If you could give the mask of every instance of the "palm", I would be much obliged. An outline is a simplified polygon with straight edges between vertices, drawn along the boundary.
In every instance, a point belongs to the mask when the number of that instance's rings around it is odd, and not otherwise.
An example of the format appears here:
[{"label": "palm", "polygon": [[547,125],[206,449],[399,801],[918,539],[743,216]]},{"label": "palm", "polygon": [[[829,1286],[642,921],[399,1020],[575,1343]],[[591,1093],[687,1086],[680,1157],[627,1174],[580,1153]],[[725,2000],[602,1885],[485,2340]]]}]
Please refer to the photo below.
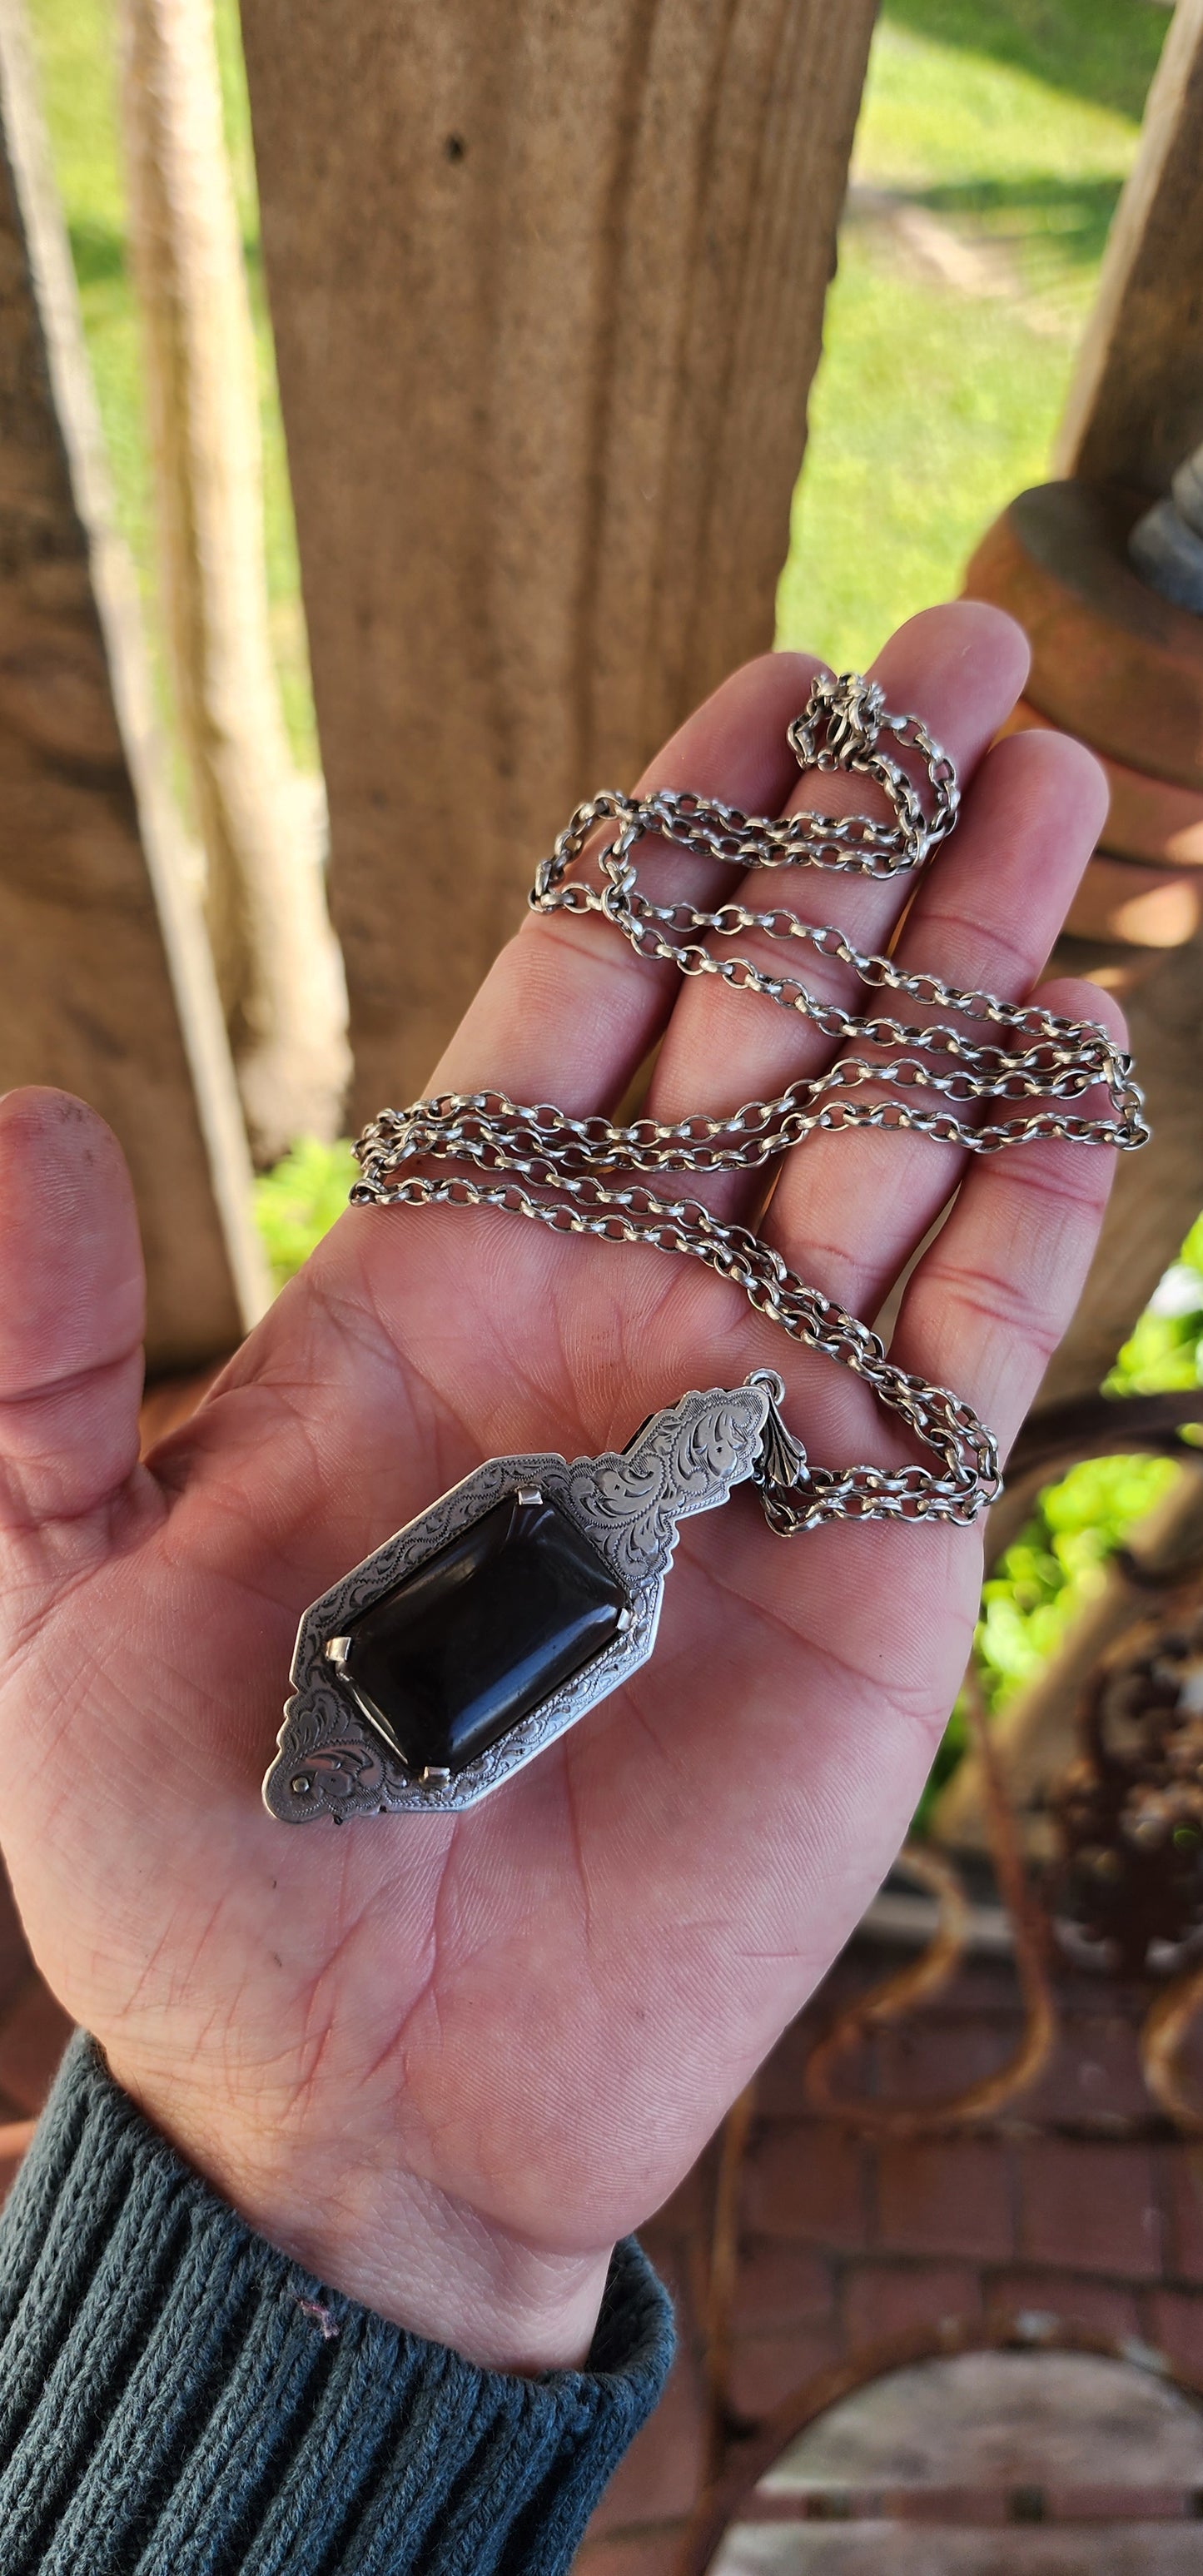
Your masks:
[{"label": "palm", "polygon": [[[667,1255],[557,1238],[501,1214],[351,1212],[239,1355],[211,1400],[111,1497],[10,1551],[17,1634],[3,1706],[10,1751],[7,1850],[34,1950],[69,2009],[104,2041],[119,2072],[251,2208],[278,2206],[284,2167],[299,2177],[293,2240],[307,2242],[301,2202],[339,2196],[349,2159],[370,2196],[391,2163],[525,2243],[565,2252],[604,2244],[661,2200],[853,1925],[901,1838],[964,1662],[979,1570],[973,1532],[839,1527],[786,1543],[770,1537],[750,1494],[683,1528],[653,1663],[546,1755],[471,1814],[284,1831],[258,1805],[258,1782],[273,1747],[298,1613],[338,1575],[486,1455],[551,1446],[576,1455],[623,1443],[645,1415],[691,1385],[733,1384],[784,1346],[733,1291]],[[912,1286],[900,1326],[909,1365],[963,1388],[1004,1431],[1019,1416],[1085,1258],[1104,1185],[1103,1157],[1047,1148],[1008,1160],[1010,1201],[983,1165]],[[948,1158],[916,1140],[884,1139],[899,1185],[881,1202],[881,1139],[841,1140],[773,1210],[790,1261],[853,1304],[874,1307],[950,1188]],[[963,757],[979,753],[1010,697],[1009,631],[980,611],[945,611],[894,647],[893,702],[916,703]],[[657,1079],[696,1107],[764,1090],[798,1064],[799,1030],[766,1005],[688,987],[677,1002]],[[497,1080],[526,1098],[581,1088],[581,1021],[517,1044],[515,977],[548,970],[528,933],[467,1022],[446,1080]],[[880,1456],[885,1435],[857,1388],[830,1367],[786,1352],[790,1405],[818,1456]],[[967,981],[1035,972],[1050,933],[1049,851],[1032,849],[1044,878],[1018,944],[1013,917],[980,926],[976,955],[931,956],[942,934],[933,911],[924,960]],[[1019,1248],[1024,1188],[1045,1229],[1059,1190],[1061,1278],[1007,1310],[999,1279]],[[1038,771],[1059,846],[1067,801],[1048,744],[993,754],[1031,804]],[[649,983],[632,965],[618,1006],[646,1044]],[[1090,844],[1090,795],[1072,754],[1078,828],[1070,880]],[[781,664],[740,685],[797,701],[800,677]],[[847,920],[849,906],[819,881],[820,912]],[[611,978],[584,950],[562,972]],[[705,710],[686,752],[706,758]],[[590,1106],[630,1067],[617,1056]],[[694,782],[753,798],[723,776]]]}]

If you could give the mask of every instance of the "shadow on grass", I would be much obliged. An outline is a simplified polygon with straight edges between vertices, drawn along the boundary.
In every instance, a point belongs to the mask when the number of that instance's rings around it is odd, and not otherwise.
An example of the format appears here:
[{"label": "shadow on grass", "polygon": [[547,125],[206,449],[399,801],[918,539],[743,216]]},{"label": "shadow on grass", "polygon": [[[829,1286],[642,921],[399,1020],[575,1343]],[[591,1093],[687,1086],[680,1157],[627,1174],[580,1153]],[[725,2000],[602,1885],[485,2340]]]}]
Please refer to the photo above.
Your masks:
[{"label": "shadow on grass", "polygon": [[1068,263],[1098,266],[1120,192],[1120,181],[1104,177],[1060,180],[1039,173],[1010,180],[971,180],[943,183],[921,191],[909,192],[911,201],[955,223],[958,218],[978,217],[1004,237],[1025,236],[1048,240]]},{"label": "shadow on grass", "polygon": [[1139,121],[1170,15],[1150,0],[883,0],[882,21],[949,45],[961,47]]},{"label": "shadow on grass", "polygon": [[[118,227],[97,219],[85,218],[69,222],[68,235],[77,283],[81,288],[126,278],[129,268],[127,236]],[[242,246],[246,267],[252,278],[258,281],[261,273],[261,250],[257,240],[245,239]]]},{"label": "shadow on grass", "polygon": [[83,219],[71,222],[67,228],[77,282],[81,287],[110,282],[125,276],[127,265],[125,233],[99,220]]}]

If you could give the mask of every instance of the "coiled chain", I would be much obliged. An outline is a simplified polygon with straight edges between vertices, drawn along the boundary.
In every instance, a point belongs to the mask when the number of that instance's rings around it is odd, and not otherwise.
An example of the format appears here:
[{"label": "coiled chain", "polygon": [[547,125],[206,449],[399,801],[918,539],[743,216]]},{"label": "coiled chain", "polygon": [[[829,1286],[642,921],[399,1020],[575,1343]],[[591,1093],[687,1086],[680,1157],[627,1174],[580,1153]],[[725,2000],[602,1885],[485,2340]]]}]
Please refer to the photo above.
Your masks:
[{"label": "coiled chain", "polygon": [[[1130,1060],[1101,1027],[956,987],[855,947],[836,927],[810,924],[785,907],[657,905],[640,886],[634,852],[651,837],[741,870],[818,867],[883,878],[919,868],[955,825],[959,799],[955,768],[916,717],[888,714],[880,688],[857,675],[819,676],[788,737],[802,769],[860,774],[885,792],[893,820],[800,813],[773,821],[692,794],[663,790],[641,800],[609,791],[580,806],[535,876],[532,909],[601,913],[643,957],[672,962],[683,975],[713,974],[795,1011],[845,1050],[821,1073],[726,1115],[616,1125],[601,1115],[574,1120],[553,1104],[519,1106],[497,1091],[445,1095],[379,1114],[358,1139],[354,1203],[491,1205],[563,1231],[648,1244],[699,1259],[796,1340],[852,1369],[935,1456],[938,1466],[817,1468],[771,1406],[757,1477],[767,1520],[782,1535],[834,1518],[972,1520],[1000,1488],[997,1443],[970,1407],[949,1391],[894,1367],[878,1334],[806,1283],[754,1232],[722,1221],[695,1199],[665,1198],[628,1174],[758,1168],[820,1129],[862,1126],[919,1132],[979,1154],[1040,1137],[1138,1147],[1148,1134]],[[941,1016],[917,1026],[890,1016],[864,1016],[819,999],[793,972],[778,976],[720,945],[753,930],[848,966],[863,985],[896,993]],[[1069,1103],[1102,1087],[1109,1112],[1088,1117],[1051,1104],[979,1123],[977,1103]],[[600,824],[619,826],[599,854],[599,888],[569,874]],[[916,754],[928,781],[928,811],[904,765],[881,745],[885,735]],[[949,1014],[999,1032],[998,1042],[974,1042]]]}]

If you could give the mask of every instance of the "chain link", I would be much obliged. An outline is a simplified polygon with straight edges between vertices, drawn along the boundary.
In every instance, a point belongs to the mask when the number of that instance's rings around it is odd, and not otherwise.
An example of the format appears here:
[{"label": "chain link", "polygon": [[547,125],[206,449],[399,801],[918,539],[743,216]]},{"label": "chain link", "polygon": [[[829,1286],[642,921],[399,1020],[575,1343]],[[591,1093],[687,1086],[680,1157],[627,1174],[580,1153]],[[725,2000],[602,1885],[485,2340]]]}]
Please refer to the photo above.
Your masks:
[{"label": "chain link", "polygon": [[[768,1524],[783,1535],[835,1518],[972,1520],[1000,1486],[997,1444],[970,1407],[950,1392],[894,1367],[878,1334],[799,1278],[776,1251],[746,1228],[722,1222],[697,1200],[666,1198],[617,1174],[759,1168],[818,1130],[861,1126],[917,1132],[979,1154],[1040,1137],[1138,1147],[1148,1134],[1130,1060],[1101,1027],[956,987],[855,947],[836,926],[809,924],[784,906],[760,913],[737,901],[713,909],[655,903],[639,885],[634,850],[652,837],[743,870],[813,866],[882,878],[920,867],[955,825],[960,796],[953,764],[916,717],[889,714],[879,687],[855,675],[819,676],[788,737],[803,769],[861,775],[885,792],[893,821],[803,813],[774,820],[675,790],[638,800],[608,791],[580,806],[535,875],[532,909],[601,913],[642,956],[673,963],[683,975],[710,974],[797,1011],[844,1050],[823,1072],[726,1115],[616,1125],[601,1115],[576,1120],[553,1104],[520,1106],[498,1091],[443,1095],[373,1119],[355,1145],[362,1175],[350,1194],[356,1204],[494,1206],[562,1231],[652,1245],[692,1257],[743,1289],[751,1304],[800,1343],[848,1367],[935,1456],[938,1466],[816,1468],[771,1407],[758,1479]],[[774,976],[745,955],[724,955],[696,935],[721,942],[751,931],[802,945],[851,969],[861,982],[1008,1035],[1014,1043],[975,1043],[947,1016],[917,1027],[889,1016],[866,1017],[815,996],[795,975]],[[1100,1087],[1108,1094],[1108,1114],[1077,1115],[1052,1104],[984,1123],[956,1112],[981,1102],[1071,1102]],[[619,826],[599,854],[600,888],[570,874],[601,824]],[[881,746],[883,734],[917,755],[928,784],[927,808],[904,764]],[[477,1176],[414,1168],[466,1163]]]}]

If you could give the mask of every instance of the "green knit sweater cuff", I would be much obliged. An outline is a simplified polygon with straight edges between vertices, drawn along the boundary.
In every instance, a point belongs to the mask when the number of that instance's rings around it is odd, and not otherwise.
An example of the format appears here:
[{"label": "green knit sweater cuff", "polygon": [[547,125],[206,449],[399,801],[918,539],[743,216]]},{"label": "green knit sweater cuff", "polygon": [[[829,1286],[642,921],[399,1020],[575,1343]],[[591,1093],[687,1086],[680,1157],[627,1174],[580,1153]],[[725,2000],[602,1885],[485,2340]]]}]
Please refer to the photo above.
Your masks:
[{"label": "green knit sweater cuff", "polygon": [[603,2485],[659,2396],[672,2354],[668,2302],[633,2239],[617,2249],[588,2367],[527,2378],[491,2372],[409,2334],[321,2284],[247,2228],[141,2117],[82,2034],[74,2040],[0,2225],[0,2576],[267,2576],[404,2576],[556,2576],[567,2567]]}]

